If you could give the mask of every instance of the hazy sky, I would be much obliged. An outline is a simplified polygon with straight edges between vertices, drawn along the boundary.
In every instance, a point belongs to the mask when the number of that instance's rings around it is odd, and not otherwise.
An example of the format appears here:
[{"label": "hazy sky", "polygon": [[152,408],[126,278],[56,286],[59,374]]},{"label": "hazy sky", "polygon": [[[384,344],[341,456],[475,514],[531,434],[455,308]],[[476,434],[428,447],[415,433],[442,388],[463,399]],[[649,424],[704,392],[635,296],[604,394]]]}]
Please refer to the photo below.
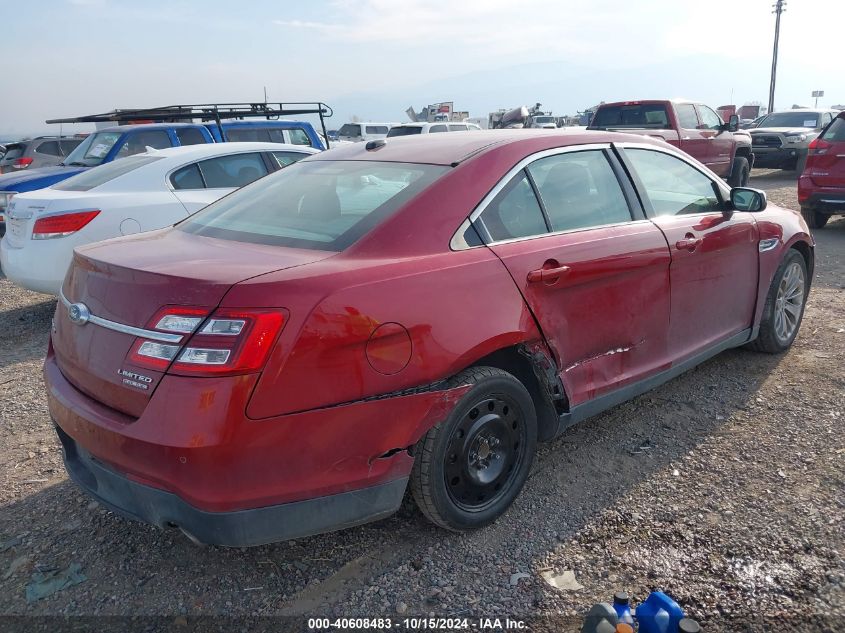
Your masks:
[{"label": "hazy sky", "polygon": [[[705,101],[713,106],[757,100],[767,103],[774,20],[770,0],[467,0],[240,0],[0,0],[0,21],[3,37],[0,137],[49,130],[44,119],[126,108],[201,102],[261,100],[266,85],[270,100],[322,100],[335,107],[334,128],[355,114],[365,120],[405,120],[404,109],[452,99],[458,109],[469,109],[472,116],[486,116],[490,110],[540,102],[558,114],[573,113],[606,99],[682,97]],[[827,91],[819,106],[845,103],[841,40],[824,26],[845,24],[845,0],[790,0],[783,16],[776,108],[812,103],[811,90]]]}]

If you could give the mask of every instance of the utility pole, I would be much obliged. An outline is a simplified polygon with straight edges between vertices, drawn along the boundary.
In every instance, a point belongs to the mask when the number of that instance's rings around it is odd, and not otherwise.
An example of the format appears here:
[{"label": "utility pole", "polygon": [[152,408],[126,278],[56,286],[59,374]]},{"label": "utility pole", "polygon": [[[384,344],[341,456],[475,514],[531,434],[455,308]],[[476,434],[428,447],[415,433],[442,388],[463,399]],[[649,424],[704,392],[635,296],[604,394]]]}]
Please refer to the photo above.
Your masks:
[{"label": "utility pole", "polygon": [[780,22],[782,12],[785,10],[786,0],[777,0],[773,6],[776,19],[773,54],[771,75],[768,108],[770,114],[774,109],[774,100],[776,77],[778,50]]}]

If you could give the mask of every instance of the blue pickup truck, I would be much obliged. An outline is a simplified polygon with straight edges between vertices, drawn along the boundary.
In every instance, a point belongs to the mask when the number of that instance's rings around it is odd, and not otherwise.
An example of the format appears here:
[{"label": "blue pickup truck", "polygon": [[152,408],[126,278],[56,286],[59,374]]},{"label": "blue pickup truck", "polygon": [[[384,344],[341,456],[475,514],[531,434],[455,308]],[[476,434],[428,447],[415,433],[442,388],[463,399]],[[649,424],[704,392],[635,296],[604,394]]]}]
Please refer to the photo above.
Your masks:
[{"label": "blue pickup truck", "polygon": [[325,143],[310,122],[266,119],[252,121],[234,120],[206,123],[154,123],[113,126],[96,131],[89,136],[57,166],[28,170],[24,172],[0,175],[0,237],[5,233],[5,210],[10,199],[18,193],[46,188],[92,167],[145,151],[148,146],[157,149],[188,145],[218,142],[264,141],[304,145],[326,150]]}]

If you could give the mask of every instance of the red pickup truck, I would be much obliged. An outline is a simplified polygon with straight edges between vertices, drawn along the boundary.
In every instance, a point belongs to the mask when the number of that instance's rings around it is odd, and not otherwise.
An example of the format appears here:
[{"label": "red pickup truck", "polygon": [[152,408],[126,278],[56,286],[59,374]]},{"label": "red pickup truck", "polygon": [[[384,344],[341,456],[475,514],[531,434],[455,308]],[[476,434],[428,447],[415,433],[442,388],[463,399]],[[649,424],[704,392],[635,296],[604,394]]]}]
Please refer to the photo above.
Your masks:
[{"label": "red pickup truck", "polygon": [[601,104],[595,112],[588,129],[618,131],[643,135],[664,140],[691,155],[718,175],[726,179],[731,186],[746,186],[754,159],[750,134],[739,129],[739,117],[733,114],[727,123],[712,109],[704,104],[675,100],[641,100]]}]

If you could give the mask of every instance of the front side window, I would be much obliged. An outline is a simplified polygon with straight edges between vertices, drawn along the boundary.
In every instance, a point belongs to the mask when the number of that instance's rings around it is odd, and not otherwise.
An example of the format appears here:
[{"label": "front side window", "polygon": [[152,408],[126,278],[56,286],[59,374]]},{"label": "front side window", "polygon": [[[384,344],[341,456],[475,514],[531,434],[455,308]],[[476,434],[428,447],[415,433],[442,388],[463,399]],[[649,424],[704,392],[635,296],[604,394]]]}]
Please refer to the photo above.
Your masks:
[{"label": "front side window", "polygon": [[186,146],[190,145],[203,144],[207,143],[206,137],[202,134],[200,130],[196,128],[176,128],[175,132],[181,146]]},{"label": "front side window", "polygon": [[160,156],[148,155],[137,155],[118,161],[114,161],[83,172],[63,181],[53,185],[50,189],[69,191],[87,191],[107,183],[134,170],[162,159]]},{"label": "front side window", "polygon": [[170,138],[167,132],[163,130],[150,130],[131,133],[118,152],[117,158],[121,158],[146,152],[148,147],[156,149],[165,149],[172,146]]},{"label": "front side window", "polygon": [[72,139],[68,140],[61,140],[60,143],[61,150],[64,155],[68,155],[69,154],[78,147],[81,142],[81,139]]},{"label": "front side window", "polygon": [[466,125],[463,125],[459,124],[457,125],[449,125],[449,131],[453,132],[456,131],[467,131],[468,129]]},{"label": "front side window", "polygon": [[521,170],[502,190],[481,213],[478,219],[489,237],[493,242],[546,234],[548,230],[539,202],[525,172]]},{"label": "front side window", "polygon": [[270,142],[270,138],[268,129],[242,127],[225,129],[227,142]]},{"label": "front side window", "polygon": [[435,125],[430,127],[429,133],[434,133],[447,132],[448,130],[447,126],[445,125]]},{"label": "front side window", "polygon": [[679,158],[662,152],[652,150],[629,148],[624,150],[641,181],[656,216],[722,212],[723,205],[717,193],[716,186],[707,176]]},{"label": "front side window", "polygon": [[678,118],[680,128],[685,129],[690,129],[692,130],[697,129],[699,124],[694,105],[690,104],[676,104],[676,111]]},{"label": "front side window", "polygon": [[296,163],[225,197],[178,225],[178,229],[194,234],[245,242],[336,251],[343,250],[396,211],[403,204],[448,171],[447,167],[423,164],[317,160]]},{"label": "front side window", "polygon": [[723,122],[717,113],[708,107],[700,104],[698,107],[701,115],[703,128],[711,130],[718,130],[722,128]]},{"label": "front side window", "polygon": [[550,222],[552,231],[566,231],[631,221],[631,214],[617,177],[602,150],[587,150],[560,154],[537,160],[527,168],[536,185]]},{"label": "front side window", "polygon": [[236,188],[244,186],[264,176],[268,173],[260,153],[250,153],[248,154],[238,154],[207,159],[198,163],[206,188],[212,189],[217,188]]},{"label": "front side window", "polygon": [[389,130],[387,126],[373,126],[369,125],[365,127],[367,134],[387,134]]}]

